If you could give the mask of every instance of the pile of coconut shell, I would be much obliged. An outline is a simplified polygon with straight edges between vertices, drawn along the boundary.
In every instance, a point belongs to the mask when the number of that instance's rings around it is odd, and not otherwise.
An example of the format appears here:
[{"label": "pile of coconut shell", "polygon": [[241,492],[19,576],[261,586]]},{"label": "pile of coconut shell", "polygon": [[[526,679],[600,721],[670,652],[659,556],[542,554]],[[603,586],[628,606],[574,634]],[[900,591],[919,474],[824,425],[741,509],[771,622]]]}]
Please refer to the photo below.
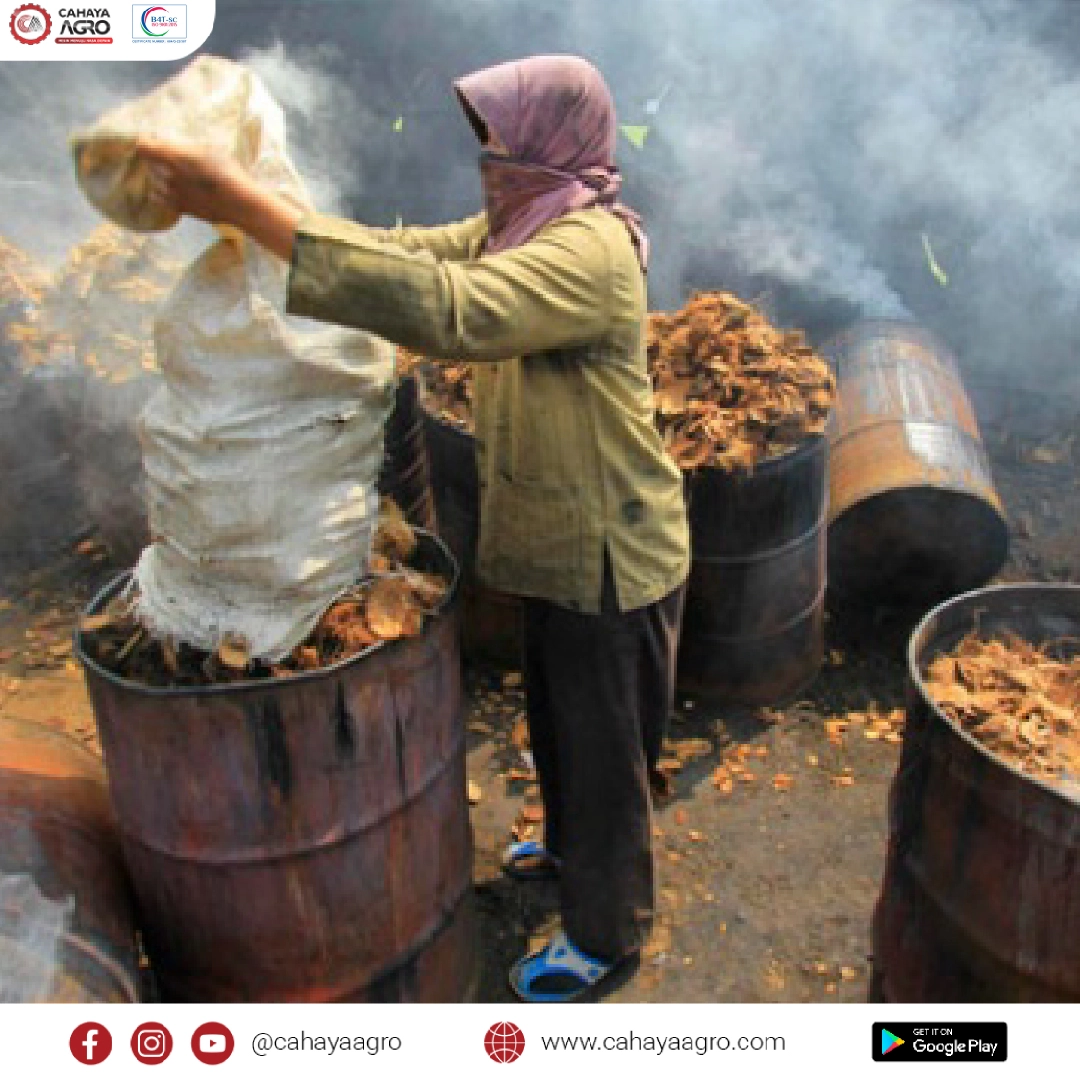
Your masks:
[{"label": "pile of coconut shell", "polygon": [[649,362],[655,388],[658,424],[670,452],[684,472],[710,466],[729,471],[752,470],[758,463],[788,453],[810,437],[823,433],[835,395],[835,379],[827,363],[807,345],[802,331],[775,329],[758,309],[726,292],[697,292],[683,309],[671,315],[655,314],[649,320]]},{"label": "pile of coconut shell", "polygon": [[[750,470],[760,462],[788,453],[809,438],[823,432],[836,394],[835,379],[826,361],[807,345],[802,331],[775,329],[757,308],[726,292],[697,292],[685,307],[674,313],[650,313],[648,320],[648,361],[656,395],[657,422],[670,453],[685,472],[708,466],[729,471]],[[459,430],[472,430],[470,365],[435,363],[399,349],[399,369],[418,374],[425,389],[425,405],[428,411]]]},{"label": "pile of coconut shell", "polygon": [[279,663],[265,663],[251,657],[244,641],[226,635],[214,653],[153,636],[137,619],[137,594],[131,591],[113,599],[102,612],[82,617],[80,628],[85,653],[108,671],[126,679],[153,687],[191,687],[280,677],[323,668],[348,660],[380,642],[419,636],[427,619],[443,602],[450,584],[441,576],[413,568],[409,563],[417,547],[417,537],[392,500],[384,500],[367,577],[329,606],[307,639]]},{"label": "pile of coconut shell", "polygon": [[950,653],[939,655],[930,663],[924,677],[927,694],[947,716],[999,758],[1027,774],[1074,794],[1080,789],[1080,658],[1076,641],[1053,642],[1037,647],[1011,633],[990,638],[971,632]]}]

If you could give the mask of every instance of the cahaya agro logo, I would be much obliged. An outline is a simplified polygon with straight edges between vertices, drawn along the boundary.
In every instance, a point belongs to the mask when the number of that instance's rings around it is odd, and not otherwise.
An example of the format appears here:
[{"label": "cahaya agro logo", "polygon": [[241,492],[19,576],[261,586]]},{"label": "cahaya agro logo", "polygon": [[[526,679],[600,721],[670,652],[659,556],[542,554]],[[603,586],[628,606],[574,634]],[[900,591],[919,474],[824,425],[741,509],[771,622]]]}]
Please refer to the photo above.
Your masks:
[{"label": "cahaya agro logo", "polygon": [[52,22],[50,15],[44,8],[32,3],[28,3],[17,7],[11,16],[9,22],[10,31],[15,39],[22,44],[29,45],[39,44],[47,38],[51,30]]},{"label": "cahaya agro logo", "polygon": [[132,8],[132,39],[134,43],[158,44],[183,43],[187,39],[187,4],[154,5],[138,4]]},{"label": "cahaya agro logo", "polygon": [[111,18],[108,8],[61,8],[58,13],[62,23],[55,41],[57,45],[80,44],[112,44],[111,29]]}]

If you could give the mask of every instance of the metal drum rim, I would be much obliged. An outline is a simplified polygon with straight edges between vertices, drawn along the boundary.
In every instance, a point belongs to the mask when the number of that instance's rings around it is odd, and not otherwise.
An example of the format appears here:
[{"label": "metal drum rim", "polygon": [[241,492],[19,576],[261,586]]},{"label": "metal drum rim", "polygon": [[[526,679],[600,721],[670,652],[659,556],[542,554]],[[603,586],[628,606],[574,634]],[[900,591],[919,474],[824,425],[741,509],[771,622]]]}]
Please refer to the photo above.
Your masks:
[{"label": "metal drum rim", "polygon": [[828,509],[828,523],[830,527],[838,522],[851,511],[877,499],[901,493],[927,491],[949,494],[965,497],[980,507],[987,509],[1000,528],[996,531],[1004,538],[1005,553],[1001,561],[1007,558],[1008,536],[1008,526],[1002,513],[989,498],[973,490],[947,481],[927,480],[923,482],[905,482],[871,490],[843,506],[833,505],[831,498]]},{"label": "metal drum rim", "polygon": [[[339,674],[377,653],[390,653],[424,639],[424,634],[417,638],[400,638],[390,641],[380,641],[353,656],[317,670],[258,680],[245,680],[225,684],[194,687],[155,687],[124,678],[104,668],[89,656],[82,647],[82,631],[77,628],[73,636],[74,654],[84,668],[111,685],[150,698],[200,698],[216,696],[261,693],[285,687],[291,688]],[[452,569],[450,585],[442,601],[432,614],[435,619],[444,617],[456,601],[461,574],[457,561],[444,541],[429,530],[414,527],[416,537],[433,543]],[[132,575],[130,569],[117,575],[98,591],[86,607],[87,612],[97,610]]]},{"label": "metal drum rim", "polygon": [[472,444],[476,442],[476,437],[474,433],[454,426],[429,410],[422,399],[419,406],[423,414],[423,419],[438,427],[440,432],[457,438],[464,444]]},{"label": "metal drum rim", "polygon": [[706,475],[716,475],[735,481],[749,482],[758,479],[763,473],[768,474],[784,470],[812,456],[821,449],[822,444],[827,444],[827,432],[820,432],[811,435],[780,455],[769,458],[755,465],[752,469],[735,471],[727,470],[717,466],[705,465],[682,473],[685,481],[688,485],[696,478]]},{"label": "metal drum rim", "polygon": [[1012,765],[987,748],[953,721],[940,708],[928,691],[920,670],[919,656],[927,650],[928,636],[933,621],[950,609],[989,595],[1017,594],[1046,592],[1073,593],[1080,599],[1080,584],[1031,582],[1027,583],[1007,583],[973,589],[950,598],[931,609],[917,625],[910,636],[907,651],[908,677],[933,716],[948,729],[997,768],[1024,782],[1031,784],[1046,794],[1074,809],[1080,807],[1080,794],[1072,795]]},{"label": "metal drum rim", "polygon": [[944,341],[928,327],[911,316],[870,316],[858,319],[848,327],[829,337],[821,347],[820,352],[835,367],[839,365],[845,351],[856,344],[881,335],[902,336],[905,331],[914,331],[916,336],[932,343],[946,354],[955,367],[955,356]]}]

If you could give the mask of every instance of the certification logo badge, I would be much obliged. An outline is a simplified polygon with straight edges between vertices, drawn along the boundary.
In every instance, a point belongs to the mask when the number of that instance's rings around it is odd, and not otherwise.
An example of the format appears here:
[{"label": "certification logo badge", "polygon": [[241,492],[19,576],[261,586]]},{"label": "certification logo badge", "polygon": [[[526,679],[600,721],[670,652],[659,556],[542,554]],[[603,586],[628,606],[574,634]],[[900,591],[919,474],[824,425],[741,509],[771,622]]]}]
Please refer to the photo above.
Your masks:
[{"label": "certification logo badge", "polygon": [[187,4],[137,4],[132,6],[132,41],[136,43],[153,44],[186,43],[187,35]]}]

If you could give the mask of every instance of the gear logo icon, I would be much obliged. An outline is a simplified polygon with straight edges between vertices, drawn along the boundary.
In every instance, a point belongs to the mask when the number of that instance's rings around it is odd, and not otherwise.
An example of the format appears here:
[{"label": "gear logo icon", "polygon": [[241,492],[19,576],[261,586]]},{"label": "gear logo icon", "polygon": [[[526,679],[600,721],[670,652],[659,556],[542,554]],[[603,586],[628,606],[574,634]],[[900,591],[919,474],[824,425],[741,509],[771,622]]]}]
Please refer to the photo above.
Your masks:
[{"label": "gear logo icon", "polygon": [[44,8],[36,4],[30,3],[22,5],[15,10],[9,21],[9,27],[14,38],[22,44],[36,45],[48,38],[52,28],[51,16]]}]

